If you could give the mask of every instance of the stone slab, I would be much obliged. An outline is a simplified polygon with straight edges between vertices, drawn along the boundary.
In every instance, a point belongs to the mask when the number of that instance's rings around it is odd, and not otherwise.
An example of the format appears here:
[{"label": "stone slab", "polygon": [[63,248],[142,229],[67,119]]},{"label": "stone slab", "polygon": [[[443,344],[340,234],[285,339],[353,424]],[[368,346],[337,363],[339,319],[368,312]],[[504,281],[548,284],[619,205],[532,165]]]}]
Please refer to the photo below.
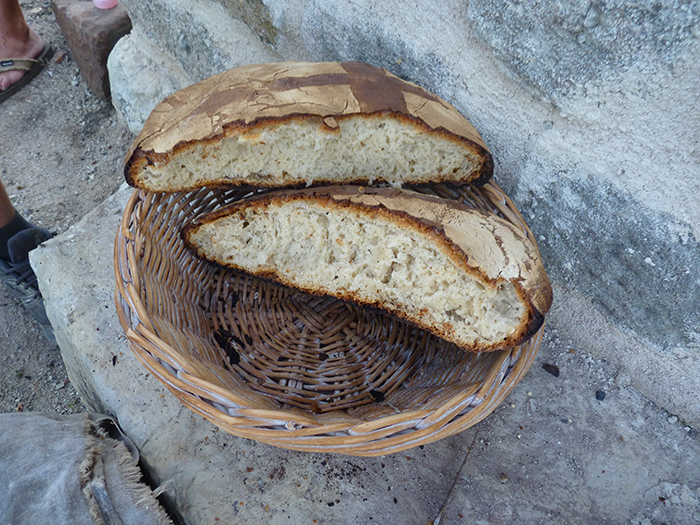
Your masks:
[{"label": "stone slab", "polygon": [[[460,434],[426,446],[390,456],[370,458],[288,451],[226,434],[181,405],[164,386],[147,373],[128,349],[114,307],[113,241],[130,189],[123,188],[66,232],[30,254],[69,375],[88,408],[113,415],[140,450],[144,467],[155,484],[164,486],[164,504],[187,524],[222,523],[359,523],[386,522],[420,525],[434,523],[656,523],[695,524],[700,517],[700,444],[697,433],[681,419],[646,400],[624,380],[624,371],[614,364],[593,358],[584,342],[574,340],[557,327],[567,323],[567,303],[559,303],[550,317],[544,343],[534,366],[503,404],[484,421]],[[588,328],[601,328],[594,319]]]},{"label": "stone slab", "polygon": [[116,7],[107,10],[97,9],[92,0],[52,0],[51,5],[57,21],[71,50],[72,55],[78,66],[81,74],[90,88],[99,96],[106,99],[110,97],[110,90],[107,65],[108,55],[118,40],[128,33],[132,27],[131,21],[125,7],[119,2]]}]

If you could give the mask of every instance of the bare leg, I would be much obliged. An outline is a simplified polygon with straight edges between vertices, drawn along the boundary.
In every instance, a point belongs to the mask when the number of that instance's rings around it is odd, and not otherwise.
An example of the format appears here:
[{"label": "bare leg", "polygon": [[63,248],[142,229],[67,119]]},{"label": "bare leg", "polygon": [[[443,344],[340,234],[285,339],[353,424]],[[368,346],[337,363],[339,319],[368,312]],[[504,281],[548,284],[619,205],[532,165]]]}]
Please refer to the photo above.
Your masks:
[{"label": "bare leg", "polygon": [[[36,58],[41,52],[43,48],[43,43],[40,37],[27,25],[19,4],[19,0],[0,0],[0,59],[19,58]],[[12,71],[0,74],[0,91],[4,91],[23,77],[24,71]]]},{"label": "bare leg", "polygon": [[0,227],[7,226],[13,218],[15,214],[15,210],[11,202],[3,184],[0,180]]}]

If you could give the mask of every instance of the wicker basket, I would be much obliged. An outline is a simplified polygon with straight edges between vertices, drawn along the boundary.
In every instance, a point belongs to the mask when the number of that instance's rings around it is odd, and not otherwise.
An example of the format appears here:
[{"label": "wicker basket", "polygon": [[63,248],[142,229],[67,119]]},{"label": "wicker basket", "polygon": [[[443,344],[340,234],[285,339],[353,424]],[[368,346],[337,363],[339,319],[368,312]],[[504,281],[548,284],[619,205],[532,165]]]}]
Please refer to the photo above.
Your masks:
[{"label": "wicker basket", "polygon": [[[386,315],[367,311],[334,299],[308,295],[224,269],[195,258],[182,244],[179,231],[185,221],[244,196],[241,190],[205,189],[193,192],[162,194],[135,191],[127,205],[116,240],[115,261],[117,311],[129,344],[137,357],[181,402],[227,432],[284,448],[362,456],[385,455],[431,442],[467,429],[491,413],[531,366],[538,349],[544,327],[523,346],[489,353],[468,353],[432,335]],[[532,235],[513,203],[493,181],[480,188],[453,188],[437,185],[419,190],[459,200],[479,209],[494,211]]]}]

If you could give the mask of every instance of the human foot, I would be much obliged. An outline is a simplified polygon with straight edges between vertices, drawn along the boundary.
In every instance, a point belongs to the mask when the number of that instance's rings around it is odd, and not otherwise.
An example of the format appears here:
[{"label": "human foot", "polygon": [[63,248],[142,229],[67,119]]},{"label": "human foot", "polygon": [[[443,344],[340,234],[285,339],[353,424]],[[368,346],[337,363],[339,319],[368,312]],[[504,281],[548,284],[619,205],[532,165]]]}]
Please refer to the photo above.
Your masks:
[{"label": "human foot", "polygon": [[[7,59],[35,59],[40,56],[44,48],[44,44],[42,40],[32,29],[27,27],[23,35],[19,38],[10,38],[0,39],[0,64]],[[15,71],[0,73],[0,93],[7,90],[22,79],[27,71]]]},{"label": "human foot", "polygon": [[56,342],[52,326],[46,314],[42,295],[38,287],[37,278],[30,264],[28,257],[29,252],[54,235],[44,228],[35,227],[30,225],[31,227],[23,230],[11,237],[7,244],[9,255],[8,260],[0,258],[0,278],[8,287],[10,292],[17,297],[30,314],[35,318],[48,341],[55,345]]}]

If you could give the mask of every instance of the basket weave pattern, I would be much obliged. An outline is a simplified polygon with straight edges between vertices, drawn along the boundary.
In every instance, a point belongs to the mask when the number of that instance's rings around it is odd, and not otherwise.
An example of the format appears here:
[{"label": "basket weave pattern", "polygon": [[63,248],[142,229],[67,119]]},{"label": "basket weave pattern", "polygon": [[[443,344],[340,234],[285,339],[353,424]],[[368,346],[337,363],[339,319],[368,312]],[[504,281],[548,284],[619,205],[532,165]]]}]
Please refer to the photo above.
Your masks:
[{"label": "basket weave pattern", "polygon": [[[485,353],[466,353],[454,345],[385,314],[356,307],[332,298],[313,296],[213,265],[194,257],[182,244],[179,231],[186,221],[245,196],[242,190],[205,189],[199,191],[164,194],[135,191],[128,204],[116,239],[115,259],[117,312],[131,348],[145,367],[163,382],[181,402],[227,432],[289,449],[373,456],[397,452],[449,436],[470,427],[491,413],[530,367],[538,350],[544,327],[526,343],[515,348]],[[493,181],[481,188],[435,185],[418,190],[459,200],[475,208],[496,213],[522,228],[535,241],[512,202]]]}]

